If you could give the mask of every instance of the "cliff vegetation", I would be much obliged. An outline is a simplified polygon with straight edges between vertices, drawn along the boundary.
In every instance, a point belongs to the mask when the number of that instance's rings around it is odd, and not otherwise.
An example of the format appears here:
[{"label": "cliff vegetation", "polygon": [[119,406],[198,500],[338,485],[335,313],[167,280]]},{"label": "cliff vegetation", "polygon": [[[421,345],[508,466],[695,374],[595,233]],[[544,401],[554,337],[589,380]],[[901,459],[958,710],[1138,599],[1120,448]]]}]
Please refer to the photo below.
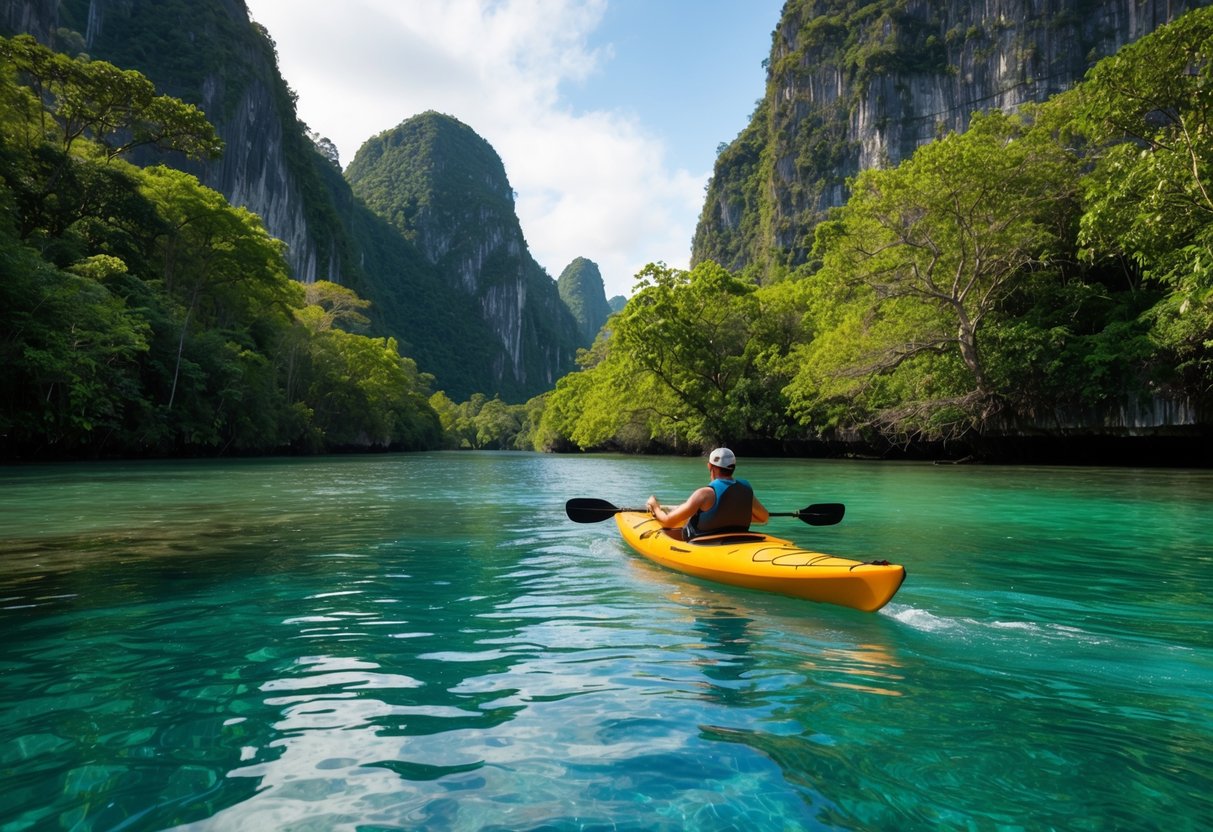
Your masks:
[{"label": "cliff vegetation", "polygon": [[[554,282],[528,253],[501,159],[470,127],[439,113],[423,113],[368,141],[343,175],[332,147],[295,117],[293,93],[277,73],[273,42],[236,0],[190,4],[190,30],[170,32],[188,4],[67,0],[11,6],[6,20],[35,28],[67,52],[53,53],[26,37],[2,41],[0,103],[1,384],[0,450],[5,458],[446,447],[695,451],[708,444],[808,453],[920,453],[1014,457],[1019,440],[1036,437],[1058,462],[1089,438],[1150,436],[1154,449],[1173,439],[1173,461],[1207,463],[1213,381],[1213,211],[1208,182],[1213,156],[1213,9],[1200,8],[1158,28],[1184,2],[1069,3],[1025,16],[1023,3],[789,1],[773,40],[767,93],[738,139],[722,148],[694,244],[691,270],[647,266],[631,301],[605,300],[596,266],[580,257]],[[89,57],[119,54],[122,67]]]},{"label": "cliff vegetation", "polygon": [[[229,150],[215,158],[194,158],[178,152],[144,149],[126,155],[134,165],[165,164],[190,173],[237,205],[259,215],[270,234],[286,243],[284,252],[291,275],[305,284],[324,279],[351,288],[371,301],[369,330],[391,338],[451,395],[463,399],[478,391],[520,401],[549,388],[556,377],[571,369],[574,346],[559,325],[547,333],[545,320],[568,322],[568,313],[549,304],[558,295],[550,276],[539,282],[533,261],[523,269],[533,290],[527,298],[507,298],[500,268],[470,275],[431,260],[387,218],[378,215],[352,193],[331,142],[313,132],[296,116],[294,92],[278,72],[275,44],[267,31],[249,20],[247,8],[238,0],[131,2],[127,0],[17,0],[3,21],[17,31],[30,30],[49,46],[71,55],[99,58],[146,75],[161,90],[202,110]],[[477,237],[482,229],[470,223],[461,228],[461,242],[491,248]],[[474,155],[445,168],[443,175],[459,179],[461,161],[475,162]]]},{"label": "cliff vegetation", "polygon": [[0,458],[11,459],[81,456],[125,456],[436,447],[441,443],[441,423],[428,402],[431,379],[399,353],[395,340],[360,335],[366,303],[350,290],[322,280],[306,286],[290,279],[281,243],[268,234],[257,215],[236,207],[188,173],[157,165],[141,169],[123,158],[139,147],[155,147],[199,158],[216,155],[222,147],[211,125],[193,105],[157,93],[139,72],[49,51],[27,36],[0,40],[0,273],[0,387]]},{"label": "cliff vegetation", "polygon": [[849,198],[851,180],[863,170],[893,166],[910,157],[917,148],[948,133],[964,131],[975,112],[1013,112],[1023,105],[1041,103],[1076,84],[1094,63],[1191,8],[1207,5],[1207,0],[1066,0],[1045,4],[1009,0],[975,3],[947,0],[788,0],[775,30],[767,66],[767,88],[746,129],[720,153],[692,245],[692,264],[711,259],[731,269],[750,269],[759,281],[774,280],[811,258],[815,226]]},{"label": "cliff vegetation", "polygon": [[[689,272],[650,266],[638,291],[582,360],[583,370],[561,380],[547,401],[535,440],[546,447],[696,448],[717,442],[838,452],[855,446],[890,453],[926,446],[952,453],[1008,452],[1018,437],[1170,435],[1179,440],[1172,461],[1210,463],[1207,441],[1213,377],[1213,11],[1200,8],[1100,61],[1082,83],[1040,105],[973,116],[967,129],[949,131],[894,166],[866,169],[852,180],[846,204],[816,226],[806,261],[760,283],[756,272],[700,261]],[[730,154],[747,153],[746,134]]]},{"label": "cliff vegetation", "polygon": [[[576,321],[562,301],[555,282],[531,257],[514,209],[513,193],[500,158],[487,142],[458,120],[432,111],[415,116],[364,143],[345,172],[356,196],[419,252],[428,265],[466,298],[462,306],[473,311],[467,324],[488,323],[496,347],[476,353],[474,360],[488,369],[495,384],[478,388],[518,402],[550,388],[559,377],[572,369],[578,341]],[[459,329],[446,333],[446,340],[459,341]]]},{"label": "cliff vegetation", "polygon": [[580,257],[573,260],[562,272],[557,281],[557,287],[561,298],[576,320],[580,335],[580,346],[589,347],[614,310],[607,301],[602,276],[597,264],[586,258]]}]

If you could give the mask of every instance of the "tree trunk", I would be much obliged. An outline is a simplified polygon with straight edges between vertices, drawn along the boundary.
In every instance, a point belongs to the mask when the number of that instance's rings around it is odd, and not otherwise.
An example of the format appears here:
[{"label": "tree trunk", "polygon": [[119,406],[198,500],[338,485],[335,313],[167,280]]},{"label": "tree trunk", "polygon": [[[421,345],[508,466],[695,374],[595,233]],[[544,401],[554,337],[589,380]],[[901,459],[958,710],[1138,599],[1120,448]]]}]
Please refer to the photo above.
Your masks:
[{"label": "tree trunk", "polygon": [[957,336],[962,359],[967,368],[972,372],[978,392],[984,394],[988,392],[988,386],[983,364],[979,351],[974,327],[964,309],[958,307],[959,324]]}]

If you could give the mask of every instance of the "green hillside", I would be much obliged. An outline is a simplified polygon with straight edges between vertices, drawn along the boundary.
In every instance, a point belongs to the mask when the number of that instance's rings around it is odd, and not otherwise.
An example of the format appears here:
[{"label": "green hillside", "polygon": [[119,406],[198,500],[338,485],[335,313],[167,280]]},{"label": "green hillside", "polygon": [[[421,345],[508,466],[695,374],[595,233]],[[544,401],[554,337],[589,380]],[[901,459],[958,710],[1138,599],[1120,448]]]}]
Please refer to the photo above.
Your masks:
[{"label": "green hillside", "polygon": [[577,257],[563,270],[557,281],[560,296],[577,321],[581,338],[581,345],[589,347],[613,311],[606,300],[603,280],[597,264],[583,257]]},{"label": "green hillside", "polygon": [[159,165],[140,169],[123,159],[137,147],[156,147],[204,160],[223,149],[212,127],[194,106],[157,94],[146,77],[105,62],[68,58],[21,37],[0,40],[0,205],[0,279],[0,458],[12,460],[88,456],[143,456],[320,451],[353,448],[430,448],[442,443],[440,422],[428,402],[430,379],[388,339],[358,334],[365,304],[347,289],[324,281],[304,286],[289,278],[281,243],[269,236],[258,217],[229,203],[190,174]]},{"label": "green hillside", "polygon": [[[496,347],[476,358],[498,381],[479,390],[519,403],[550,388],[557,378],[571,370],[578,341],[577,324],[560,297],[556,284],[530,255],[514,207],[514,197],[500,159],[491,146],[466,125],[450,117],[430,111],[408,119],[400,125],[365,142],[345,172],[356,196],[414,247],[446,284],[463,296],[461,305],[475,307],[464,328],[482,325],[494,335]],[[462,340],[462,329],[453,329],[445,337],[454,343]]]}]

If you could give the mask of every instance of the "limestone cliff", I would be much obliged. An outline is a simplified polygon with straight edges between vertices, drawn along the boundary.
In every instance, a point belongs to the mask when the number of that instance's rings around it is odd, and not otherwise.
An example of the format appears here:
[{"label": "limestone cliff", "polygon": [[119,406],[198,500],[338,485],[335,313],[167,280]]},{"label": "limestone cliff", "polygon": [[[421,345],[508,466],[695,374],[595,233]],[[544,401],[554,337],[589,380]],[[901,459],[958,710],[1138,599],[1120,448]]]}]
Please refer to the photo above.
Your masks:
[{"label": "limestone cliff", "polygon": [[556,284],[531,257],[514,208],[513,192],[496,151],[469,127],[450,117],[429,111],[371,139],[361,147],[345,173],[357,197],[415,245],[431,265],[477,303],[479,317],[496,333],[499,350],[484,358],[500,380],[503,395],[530,396],[551,388],[559,377],[572,370],[578,339],[576,322],[559,295]]},{"label": "limestone cliff", "polygon": [[767,89],[747,128],[719,155],[693,242],[692,262],[712,259],[734,269],[754,265],[761,276],[774,266],[802,264],[811,246],[814,228],[829,208],[846,202],[846,180],[865,168],[897,163],[943,132],[965,129],[973,112],[994,109],[1013,110],[1026,102],[1041,101],[1079,81],[1093,63],[1207,0],[964,0],[880,0],[866,4],[848,0],[788,0],[775,32],[767,65]]},{"label": "limestone cliff", "polygon": [[599,267],[596,263],[583,257],[577,257],[563,270],[557,281],[560,296],[577,321],[581,338],[580,342],[583,347],[590,346],[612,313],[606,297],[604,284]]},{"label": "limestone cliff", "polygon": [[[531,259],[512,211],[485,216],[485,226],[477,227],[475,217],[463,217],[458,226],[425,225],[425,252],[358,201],[326,148],[316,146],[295,113],[293,94],[278,71],[275,47],[269,33],[251,21],[243,0],[10,0],[0,14],[0,34],[27,32],[62,52],[87,55],[142,72],[163,92],[193,103],[205,112],[227,147],[219,160],[205,163],[147,152],[131,160],[141,164],[159,160],[188,171],[233,202],[260,215],[271,234],[285,242],[293,276],[304,282],[325,279],[351,286],[373,303],[374,334],[394,336],[422,370],[436,376],[435,386],[458,400],[479,392],[519,401],[549,388],[572,364],[576,330],[551,281]],[[484,262],[502,254],[516,260],[517,280],[484,283]],[[435,255],[453,240],[466,241],[476,238],[481,254],[455,264]],[[509,194],[502,171],[498,185]]]},{"label": "limestone cliff", "polygon": [[250,23],[246,6],[239,0],[209,0],[195,4],[184,0],[59,0],[20,0],[9,5],[10,31],[28,31],[52,47],[72,53],[81,52],[145,74],[164,92],[194,104],[204,111],[228,149],[220,159],[209,163],[159,156],[150,151],[135,156],[134,162],[164,161],[189,172],[236,204],[261,216],[269,232],[287,244],[287,258],[294,275],[303,282],[340,279],[340,249],[346,244],[331,206],[313,197],[321,189],[310,143],[296,119],[290,91],[278,73],[273,42],[263,30]]},{"label": "limestone cliff", "polygon": [[9,2],[4,4],[0,19],[4,33],[29,33],[42,43],[49,43],[53,40],[58,18],[58,0],[28,0],[24,2]]}]

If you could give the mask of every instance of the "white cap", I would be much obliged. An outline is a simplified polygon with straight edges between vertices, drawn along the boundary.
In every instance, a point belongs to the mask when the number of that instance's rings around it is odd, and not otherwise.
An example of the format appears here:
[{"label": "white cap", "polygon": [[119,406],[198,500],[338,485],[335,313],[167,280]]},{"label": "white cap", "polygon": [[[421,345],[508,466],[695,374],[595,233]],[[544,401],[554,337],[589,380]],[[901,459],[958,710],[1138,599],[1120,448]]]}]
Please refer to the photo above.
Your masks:
[{"label": "white cap", "polygon": [[730,449],[721,447],[713,450],[709,456],[709,463],[720,468],[729,469],[735,467],[736,463],[736,458],[734,454]]}]

